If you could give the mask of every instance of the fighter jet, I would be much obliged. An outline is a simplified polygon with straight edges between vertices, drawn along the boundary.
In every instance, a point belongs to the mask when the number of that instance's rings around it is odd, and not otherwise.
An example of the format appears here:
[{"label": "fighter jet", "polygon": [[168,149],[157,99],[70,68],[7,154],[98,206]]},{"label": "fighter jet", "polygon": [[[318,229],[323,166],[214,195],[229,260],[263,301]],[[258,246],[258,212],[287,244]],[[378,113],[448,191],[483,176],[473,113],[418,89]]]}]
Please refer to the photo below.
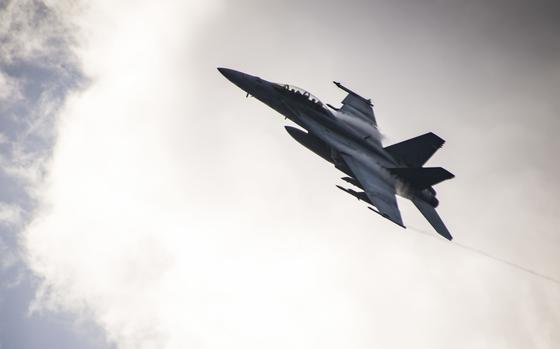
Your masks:
[{"label": "fighter jet", "polygon": [[329,104],[324,104],[316,97],[307,91],[292,85],[272,82],[234,70],[225,68],[218,68],[219,72],[245,92],[264,103],[301,127],[284,126],[288,133],[299,143],[332,164],[347,176],[341,178],[360,191],[336,185],[341,190],[370,205],[369,209],[405,229],[397,203],[396,194],[409,199],[440,235],[451,241],[452,236],[435,209],[439,203],[433,186],[455,176],[441,167],[423,167],[428,160],[443,144],[444,140],[431,132],[386,147],[382,145],[381,138],[371,100],[361,96],[338,82],[333,83],[347,93],[339,109]]}]

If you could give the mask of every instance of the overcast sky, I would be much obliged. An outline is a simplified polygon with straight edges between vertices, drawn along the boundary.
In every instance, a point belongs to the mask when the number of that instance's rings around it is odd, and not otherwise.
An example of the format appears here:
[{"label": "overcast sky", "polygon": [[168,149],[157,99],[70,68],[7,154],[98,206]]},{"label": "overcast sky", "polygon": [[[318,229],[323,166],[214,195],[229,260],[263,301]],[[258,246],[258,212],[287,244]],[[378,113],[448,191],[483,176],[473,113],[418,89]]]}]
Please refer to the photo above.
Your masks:
[{"label": "overcast sky", "polygon": [[0,1],[0,348],[322,348],[557,348],[560,344],[560,284],[466,249],[438,237],[409,201],[398,199],[407,231],[371,213],[363,204],[336,189],[341,173],[291,139],[282,128],[289,122],[255,99],[248,98],[215,70],[218,66],[233,68],[270,80],[302,86],[326,102],[336,105],[345,95],[330,82],[335,79],[374,101],[378,124],[387,145],[431,131],[448,141],[428,164],[448,168],[457,177],[438,186],[439,212],[458,243],[560,281],[560,167],[557,162],[560,145],[560,4],[556,1],[142,1]]}]

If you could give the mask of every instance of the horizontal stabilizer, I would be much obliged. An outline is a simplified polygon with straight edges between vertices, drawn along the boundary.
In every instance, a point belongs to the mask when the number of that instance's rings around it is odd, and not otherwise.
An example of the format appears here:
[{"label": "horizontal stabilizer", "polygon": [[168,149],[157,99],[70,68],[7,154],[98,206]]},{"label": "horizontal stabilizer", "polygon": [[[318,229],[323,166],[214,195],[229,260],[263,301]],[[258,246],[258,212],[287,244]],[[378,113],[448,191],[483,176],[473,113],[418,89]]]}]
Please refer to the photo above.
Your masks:
[{"label": "horizontal stabilizer", "polygon": [[440,235],[449,240],[453,238],[445,225],[439,216],[437,212],[434,207],[423,201],[418,199],[412,199],[414,205],[418,208],[421,213],[428,221],[436,231]]},{"label": "horizontal stabilizer", "polygon": [[445,141],[433,133],[430,132],[399,143],[394,144],[385,148],[384,149],[397,160],[411,167],[422,167],[434,153],[443,145]]},{"label": "horizontal stabilizer", "polygon": [[441,167],[421,167],[419,168],[387,168],[390,172],[400,178],[404,182],[419,190],[426,189],[445,180],[454,178],[453,174]]}]

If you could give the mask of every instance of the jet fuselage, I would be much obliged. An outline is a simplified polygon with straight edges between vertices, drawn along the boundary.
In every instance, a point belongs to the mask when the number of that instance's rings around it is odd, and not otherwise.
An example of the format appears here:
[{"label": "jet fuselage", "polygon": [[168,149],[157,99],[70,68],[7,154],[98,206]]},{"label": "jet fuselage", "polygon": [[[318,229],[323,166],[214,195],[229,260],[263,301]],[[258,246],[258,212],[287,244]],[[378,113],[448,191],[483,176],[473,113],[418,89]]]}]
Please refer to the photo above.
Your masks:
[{"label": "jet fuselage", "polygon": [[338,160],[338,152],[350,155],[397,190],[398,194],[405,197],[410,197],[414,195],[429,196],[430,192],[422,193],[415,193],[410,190],[385,168],[400,167],[398,162],[381,147],[380,134],[376,127],[350,115],[346,114],[335,108],[329,108],[315,97],[307,92],[294,86],[270,82],[255,76],[224,68],[219,68],[220,72],[240,88],[305,129],[311,135],[319,139],[336,152],[330,155],[333,163],[337,166],[344,167]]},{"label": "jet fuselage", "polygon": [[271,82],[230,69],[217,68],[224,76],[247,93],[261,101],[291,120],[305,130],[289,126],[285,127],[288,133],[298,142],[348,175],[343,180],[363,190],[363,193],[336,185],[341,190],[375,207],[370,209],[401,227],[405,228],[398,206],[396,194],[410,199],[437,232],[450,241],[452,236],[435,209],[439,202],[432,186],[455,176],[442,167],[423,167],[428,160],[446,141],[431,132],[386,147],[382,146],[381,139],[371,101],[361,96],[335,81],[335,85],[348,93],[342,102],[341,108],[323,104],[319,99],[308,92],[295,86]]}]

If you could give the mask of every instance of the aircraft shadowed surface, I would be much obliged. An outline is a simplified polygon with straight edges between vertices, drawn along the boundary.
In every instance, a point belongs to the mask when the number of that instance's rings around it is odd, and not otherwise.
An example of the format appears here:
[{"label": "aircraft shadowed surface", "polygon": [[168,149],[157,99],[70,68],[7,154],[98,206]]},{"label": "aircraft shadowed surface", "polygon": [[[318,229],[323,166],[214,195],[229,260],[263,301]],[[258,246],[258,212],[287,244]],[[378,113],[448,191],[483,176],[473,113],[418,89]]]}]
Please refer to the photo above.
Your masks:
[{"label": "aircraft shadowed surface", "polygon": [[333,165],[348,176],[341,178],[360,191],[336,185],[341,190],[375,207],[367,207],[372,211],[406,229],[397,204],[396,194],[412,201],[437,232],[450,241],[452,237],[436,210],[439,203],[433,186],[455,176],[442,167],[423,167],[429,158],[444,144],[444,140],[430,132],[402,142],[385,147],[381,143],[381,138],[371,100],[363,97],[339,83],[333,82],[336,86],[348,93],[342,102],[342,108],[336,108],[329,104],[324,104],[316,97],[305,90],[292,85],[270,82],[257,77],[227,68],[217,68],[225,77],[237,86],[291,120],[303,129],[289,126],[285,127],[288,133],[298,142]]}]

